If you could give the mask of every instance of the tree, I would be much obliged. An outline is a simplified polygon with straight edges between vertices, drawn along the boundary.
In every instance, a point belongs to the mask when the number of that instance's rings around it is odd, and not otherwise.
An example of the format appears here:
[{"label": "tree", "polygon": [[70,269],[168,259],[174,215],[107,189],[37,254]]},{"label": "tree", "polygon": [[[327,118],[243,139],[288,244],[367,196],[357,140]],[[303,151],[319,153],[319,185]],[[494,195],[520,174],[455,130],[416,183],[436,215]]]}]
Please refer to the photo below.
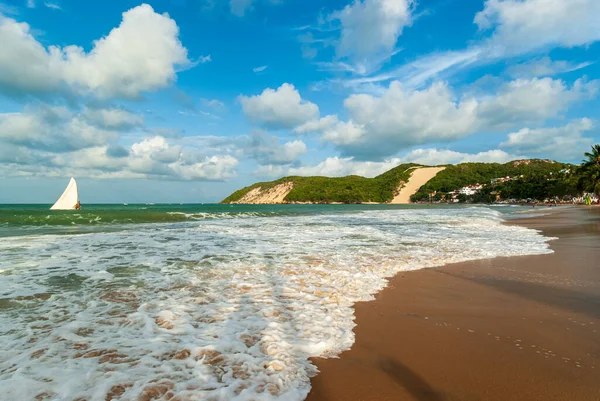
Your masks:
[{"label": "tree", "polygon": [[600,195],[600,144],[592,145],[592,152],[585,152],[586,159],[582,160],[581,171],[581,177],[583,189]]}]

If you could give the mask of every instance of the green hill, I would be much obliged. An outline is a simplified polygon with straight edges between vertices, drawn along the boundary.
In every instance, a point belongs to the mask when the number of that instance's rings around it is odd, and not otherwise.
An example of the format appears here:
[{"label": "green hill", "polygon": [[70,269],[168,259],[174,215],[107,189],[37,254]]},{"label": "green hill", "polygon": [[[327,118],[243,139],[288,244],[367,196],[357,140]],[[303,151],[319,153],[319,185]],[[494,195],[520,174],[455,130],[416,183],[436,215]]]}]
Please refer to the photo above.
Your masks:
[{"label": "green hill", "polygon": [[445,193],[470,185],[477,184],[490,184],[491,179],[506,177],[519,177],[523,176],[524,180],[532,180],[537,181],[565,179],[560,172],[566,169],[574,170],[575,166],[568,164],[547,160],[535,159],[514,161],[503,164],[495,163],[464,163],[456,165],[450,165],[443,171],[438,174],[420,189],[412,198],[413,201],[426,200],[430,193],[436,192]]},{"label": "green hill", "polygon": [[237,191],[222,201],[222,203],[237,202],[252,190],[259,187],[263,190],[269,189],[286,182],[294,182],[293,190],[285,198],[285,202],[346,203],[356,203],[377,202],[382,203],[391,201],[400,182],[407,181],[410,176],[410,168],[419,165],[412,163],[400,165],[374,178],[367,178],[354,175],[334,178],[324,177],[301,177],[295,176],[285,177],[274,181],[257,183]]},{"label": "green hill", "polygon": [[[400,165],[374,178],[367,178],[353,175],[345,177],[334,178],[322,177],[300,177],[296,176],[286,177],[274,181],[257,183],[237,191],[222,201],[222,203],[237,202],[252,190],[260,187],[262,192],[285,182],[293,182],[294,186],[290,193],[285,197],[285,202],[343,203],[390,202],[394,197],[401,181],[407,182],[411,173],[410,169],[421,165],[410,163]],[[490,184],[491,179],[505,177],[519,177],[523,176],[522,181],[551,182],[559,181],[566,191],[576,191],[573,186],[563,185],[568,176],[560,172],[566,169],[575,169],[572,165],[546,160],[533,159],[509,162],[505,164],[493,163],[464,163],[456,165],[449,165],[426,184],[412,197],[413,201],[426,200],[431,192],[446,193],[475,183]],[[545,184],[535,193],[540,194],[549,185]]]}]

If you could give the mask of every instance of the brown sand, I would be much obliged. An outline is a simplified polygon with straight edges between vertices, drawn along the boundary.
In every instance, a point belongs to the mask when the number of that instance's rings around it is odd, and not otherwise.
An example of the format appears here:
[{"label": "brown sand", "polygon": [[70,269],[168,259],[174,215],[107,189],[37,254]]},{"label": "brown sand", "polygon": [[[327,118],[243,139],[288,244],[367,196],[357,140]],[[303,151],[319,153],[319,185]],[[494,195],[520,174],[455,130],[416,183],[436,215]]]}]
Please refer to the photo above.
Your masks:
[{"label": "brown sand", "polygon": [[339,359],[315,359],[321,373],[312,380],[313,389],[307,400],[431,400],[435,401],[516,400],[600,400],[600,209],[565,209],[546,217],[525,219],[515,223],[542,230],[546,235],[560,238],[550,243],[555,254],[476,261],[400,274],[372,302],[356,304],[356,344]]},{"label": "brown sand", "polygon": [[411,202],[410,197],[415,194],[418,190],[441,171],[445,170],[445,167],[423,167],[419,168],[415,168],[411,174],[408,182],[402,185],[398,193],[390,203],[395,204],[410,204]]},{"label": "brown sand", "polygon": [[246,194],[239,200],[231,203],[244,204],[279,204],[284,202],[285,198],[293,189],[293,182],[285,182],[271,188],[263,190],[261,187],[254,188]]}]

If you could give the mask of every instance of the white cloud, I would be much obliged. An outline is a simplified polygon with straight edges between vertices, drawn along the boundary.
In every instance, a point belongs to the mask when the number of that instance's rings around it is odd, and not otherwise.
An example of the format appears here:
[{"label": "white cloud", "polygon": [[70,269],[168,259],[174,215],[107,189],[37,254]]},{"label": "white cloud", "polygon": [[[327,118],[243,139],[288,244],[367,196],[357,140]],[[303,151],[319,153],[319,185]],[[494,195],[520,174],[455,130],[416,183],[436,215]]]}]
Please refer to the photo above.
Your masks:
[{"label": "white cloud", "polygon": [[258,66],[260,67],[253,68],[253,72],[258,73],[265,71],[268,67],[267,65],[262,65],[264,66]]},{"label": "white cloud", "polygon": [[368,132],[365,124],[356,123],[352,119],[346,122],[340,121],[333,126],[324,129],[323,132],[322,138],[335,144],[343,146],[346,145],[351,145],[359,143],[364,139],[364,137]]},{"label": "white cloud", "polygon": [[52,107],[43,105],[38,107],[27,106],[24,111],[19,113],[8,113],[0,114],[0,140],[27,148],[45,150],[55,152],[66,152],[105,144],[118,140],[118,132],[111,130],[99,128],[90,124],[84,116],[75,114],[63,107]]},{"label": "white cloud", "polygon": [[288,175],[311,176],[318,176],[339,177],[351,175],[357,175],[365,177],[374,177],[387,171],[395,167],[401,163],[400,159],[396,158],[380,162],[368,162],[356,161],[352,158],[330,157],[314,166],[306,166],[295,168],[290,168],[287,173]]},{"label": "white cloud", "polygon": [[511,76],[517,78],[547,77],[560,74],[579,70],[594,64],[593,62],[574,63],[569,61],[561,60],[553,60],[547,56],[537,59],[533,59],[529,61],[509,67],[506,72]]},{"label": "white cloud", "polygon": [[[463,49],[436,52],[422,56],[391,71],[368,77],[371,82],[382,82],[399,79],[407,87],[420,87],[436,79],[445,79],[450,75],[464,69],[497,62],[503,59],[508,59],[526,54],[542,53],[556,47],[568,48],[585,46],[600,40],[600,2],[596,0],[486,0],[483,10],[475,15],[474,22],[480,29],[479,38]],[[336,82],[346,86],[355,87],[361,84],[360,77]]]},{"label": "white cloud", "polygon": [[26,4],[28,8],[35,8],[36,5],[34,0],[27,0]]},{"label": "white cloud", "polygon": [[351,118],[348,122],[339,122],[335,127],[324,131],[323,137],[346,150],[351,154],[367,154],[392,155],[402,148],[421,143],[454,140],[460,138],[473,130],[477,120],[476,112],[477,102],[471,99],[456,101],[448,86],[442,83],[437,83],[422,91],[408,91],[398,82],[392,82],[386,92],[380,97],[364,94],[351,96],[343,102]]},{"label": "white cloud", "polygon": [[496,47],[495,51],[510,55],[524,53],[538,49],[557,47],[565,47],[570,48],[590,44],[600,39],[600,3],[596,0],[487,0],[482,11],[476,14],[474,21],[481,30],[494,30],[489,45]]},{"label": "white cloud", "polygon": [[433,165],[456,164],[468,162],[472,162],[505,163],[509,161],[521,158],[521,157],[509,154],[501,150],[492,150],[481,152],[474,154],[465,153],[449,150],[440,150],[433,148],[428,148],[424,149],[416,149],[403,156],[400,160],[404,163],[411,162],[427,165]]},{"label": "white cloud", "polygon": [[262,94],[249,97],[241,95],[238,98],[241,103],[244,114],[253,122],[269,129],[293,128],[311,120],[318,118],[319,114],[319,109],[315,104],[302,99],[299,93],[292,84],[284,83],[278,89],[274,90],[270,88],[265,89]]},{"label": "white cloud", "polygon": [[295,128],[294,132],[298,134],[305,134],[315,132],[320,132],[325,131],[331,128],[336,125],[339,121],[337,115],[329,115],[324,117],[317,120],[312,120],[305,123]]},{"label": "white cloud", "polygon": [[81,115],[89,122],[101,128],[117,130],[128,130],[136,127],[140,127],[144,126],[144,120],[143,116],[131,113],[125,110],[116,108],[85,108]]},{"label": "white cloud", "polygon": [[204,64],[212,61],[211,55],[206,55],[208,56],[200,56],[199,60],[199,63]]},{"label": "white cloud", "polygon": [[[416,163],[426,165],[432,165],[455,164],[467,162],[492,162],[503,163],[521,158],[499,150],[491,150],[474,154],[464,153],[448,150],[433,149],[415,149],[406,155],[399,158],[391,158],[381,162],[363,161],[356,160],[351,157],[344,158],[336,157],[330,157],[314,166],[306,166],[290,168],[285,172],[278,168],[273,171],[278,173],[271,176],[291,175],[310,176],[321,176],[338,177],[350,175],[357,175],[371,178],[379,175],[403,163]],[[262,166],[266,172],[271,171],[270,166]]]},{"label": "white cloud", "polygon": [[391,56],[395,49],[396,43],[404,28],[412,23],[412,12],[416,3],[412,0],[354,0],[354,2],[348,5],[342,10],[334,12],[329,18],[333,20],[339,20],[342,28],[341,35],[336,51],[338,57],[350,59],[353,63],[359,66],[359,71],[366,73]]},{"label": "white cloud", "polygon": [[307,153],[307,147],[303,141],[297,140],[287,142],[281,145],[278,137],[261,131],[256,131],[251,135],[249,143],[245,145],[245,152],[249,155],[254,158],[262,165],[266,165],[271,164],[275,165],[288,164],[293,164],[300,155]]},{"label": "white cloud", "polygon": [[579,79],[569,88],[564,81],[548,78],[534,79],[518,79],[503,85],[495,95],[481,101],[478,110],[481,129],[487,129],[510,128],[520,124],[542,121],[559,116],[566,111],[571,104],[582,99],[588,99],[594,97],[598,91],[599,81],[587,82]]},{"label": "white cloud", "polygon": [[[26,149],[17,145],[0,146],[0,158],[3,162],[2,170],[6,176],[57,176],[74,175],[102,179],[120,178],[143,179],[213,181],[221,181],[234,177],[236,173],[235,168],[239,162],[235,157],[225,154],[206,156],[202,149],[192,148],[170,143],[164,138],[156,136],[137,141],[128,149],[121,146],[98,145],[65,153],[54,153],[41,150]],[[10,150],[10,155],[4,155],[4,149]]]},{"label": "white cloud", "polygon": [[168,179],[197,180],[222,180],[234,177],[238,160],[232,156],[228,155],[202,156],[194,149],[189,148],[185,149],[178,145],[172,146],[164,137],[157,137],[147,138],[142,141],[131,146],[131,157],[127,160],[127,165],[125,171]]},{"label": "white cloud", "polygon": [[83,94],[93,94],[102,98],[106,98],[118,96],[132,98],[139,97],[142,92],[156,90],[166,86],[176,79],[176,68],[190,65],[186,50],[178,40],[179,30],[175,22],[166,14],[158,14],[148,5],[144,4],[124,12],[121,24],[106,36],[96,41],[90,52],[86,53],[83,48],[76,46],[59,47],[51,46],[47,49],[33,37],[29,25],[25,23],[19,23],[13,19],[0,16],[0,42],[4,44],[0,57],[0,91],[16,94],[50,94],[67,88],[73,92]]},{"label": "white cloud", "polygon": [[345,123],[329,116],[318,121],[311,121],[297,128],[298,133],[320,130],[323,139],[337,145],[344,155],[366,158],[391,156],[404,148],[421,144],[453,141],[478,132],[496,132],[508,129],[527,123],[539,123],[562,115],[573,102],[595,96],[599,82],[578,80],[570,87],[562,81],[549,78],[520,79],[504,84],[495,94],[478,99],[472,96],[458,98],[445,83],[437,82],[422,90],[408,90],[395,80],[382,95],[356,94],[347,98],[344,103],[350,117]]},{"label": "white cloud", "polygon": [[594,142],[593,138],[587,138],[582,135],[595,127],[594,122],[586,118],[573,121],[566,125],[561,127],[557,127],[533,129],[525,128],[509,134],[506,141],[501,143],[500,147],[526,154],[568,160],[581,156],[585,150]]}]

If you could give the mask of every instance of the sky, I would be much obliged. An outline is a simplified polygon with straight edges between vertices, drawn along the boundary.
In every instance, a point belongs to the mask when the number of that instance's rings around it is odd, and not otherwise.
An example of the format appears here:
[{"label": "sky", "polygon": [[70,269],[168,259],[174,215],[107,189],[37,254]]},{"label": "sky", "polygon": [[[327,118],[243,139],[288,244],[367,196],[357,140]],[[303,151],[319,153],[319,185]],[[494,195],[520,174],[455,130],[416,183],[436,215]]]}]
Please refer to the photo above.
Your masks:
[{"label": "sky", "polygon": [[600,103],[600,0],[174,0],[139,2],[128,0],[0,0],[0,203],[53,203],[73,176],[77,178],[81,203],[162,202],[217,202],[241,187],[290,175],[376,176],[405,161],[433,165],[472,161],[501,162],[525,158],[545,158],[578,163],[592,144],[600,142],[598,115]]}]

